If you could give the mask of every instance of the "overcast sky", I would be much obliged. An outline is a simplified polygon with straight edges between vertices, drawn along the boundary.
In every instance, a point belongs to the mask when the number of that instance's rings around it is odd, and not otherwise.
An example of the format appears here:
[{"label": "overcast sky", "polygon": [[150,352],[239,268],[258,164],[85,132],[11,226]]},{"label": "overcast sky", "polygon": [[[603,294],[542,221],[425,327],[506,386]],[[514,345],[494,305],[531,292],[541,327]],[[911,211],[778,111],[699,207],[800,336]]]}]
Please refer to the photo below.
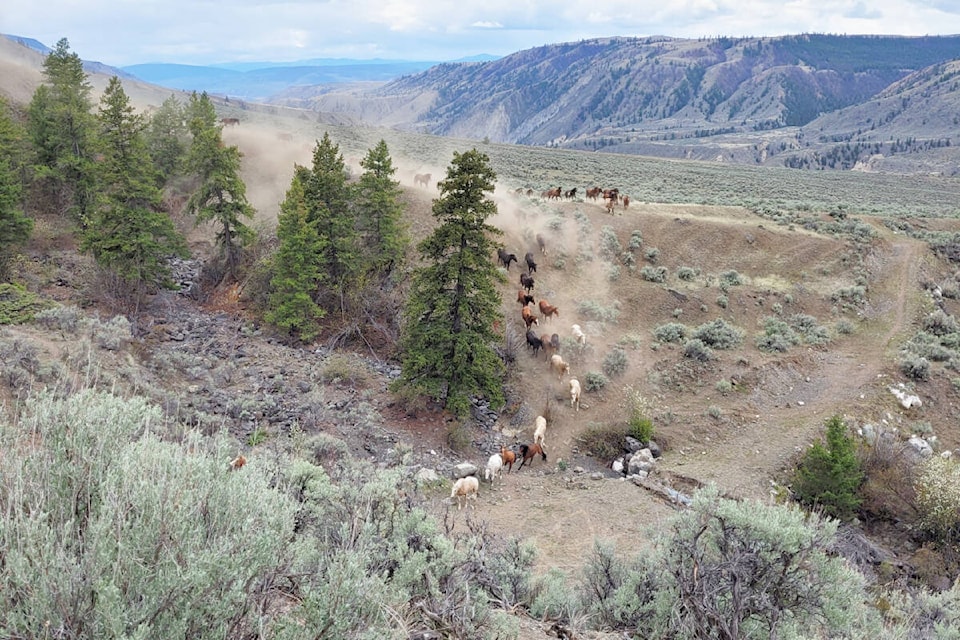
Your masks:
[{"label": "overcast sky", "polygon": [[2,33],[34,38],[51,47],[63,36],[81,58],[118,66],[152,62],[199,64],[242,61],[290,61],[314,58],[376,58],[440,61],[481,54],[504,55],[537,46],[597,37],[663,35],[687,38],[726,36],[772,36],[803,33],[921,35],[960,35],[960,0],[551,0],[275,0],[0,0],[0,29]]}]

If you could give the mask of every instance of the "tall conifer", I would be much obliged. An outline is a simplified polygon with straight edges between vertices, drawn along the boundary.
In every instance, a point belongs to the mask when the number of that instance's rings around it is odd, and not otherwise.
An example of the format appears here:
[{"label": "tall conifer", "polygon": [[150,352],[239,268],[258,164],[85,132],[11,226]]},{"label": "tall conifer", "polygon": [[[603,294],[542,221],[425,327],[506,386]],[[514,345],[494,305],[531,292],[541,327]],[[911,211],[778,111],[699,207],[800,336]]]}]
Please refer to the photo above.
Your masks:
[{"label": "tall conifer", "polygon": [[467,414],[473,396],[486,397],[496,406],[502,404],[504,364],[492,346],[500,339],[493,327],[502,319],[500,295],[497,286],[500,276],[491,257],[499,245],[495,240],[502,232],[485,221],[497,212],[496,204],[486,195],[494,191],[495,174],[486,155],[474,149],[463,153],[455,152],[445,179],[439,183],[440,197],[434,202],[433,215],[440,224],[418,247],[427,265],[415,273],[411,293],[404,314],[404,325],[401,340],[403,370],[397,384],[436,399],[457,416]]}]

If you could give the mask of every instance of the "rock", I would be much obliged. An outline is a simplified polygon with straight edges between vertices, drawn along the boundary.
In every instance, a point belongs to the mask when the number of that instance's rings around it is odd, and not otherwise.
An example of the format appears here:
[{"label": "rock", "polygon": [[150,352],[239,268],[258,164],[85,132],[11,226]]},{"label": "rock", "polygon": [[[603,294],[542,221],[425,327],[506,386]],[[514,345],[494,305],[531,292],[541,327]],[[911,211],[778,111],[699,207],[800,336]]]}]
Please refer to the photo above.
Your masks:
[{"label": "rock", "polygon": [[418,484],[430,484],[439,482],[440,478],[435,470],[427,468],[421,468],[415,476],[415,479]]},{"label": "rock", "polygon": [[464,462],[453,467],[452,472],[454,478],[457,479],[472,475],[476,475],[479,469],[476,465],[468,462]]},{"label": "rock", "polygon": [[605,477],[604,473],[598,472],[594,472],[589,476],[594,480],[603,480]]},{"label": "rock", "polygon": [[653,440],[651,440],[647,443],[647,447],[650,451],[654,459],[662,457],[662,450],[658,443]]},{"label": "rock", "polygon": [[644,448],[644,444],[635,438],[630,436],[626,436],[624,445],[627,451],[631,453],[634,453]]},{"label": "rock", "polygon": [[908,438],[908,445],[922,458],[930,458],[933,454],[933,450],[929,443],[924,439],[915,435]]},{"label": "rock", "polygon": [[611,466],[612,470],[617,473],[622,474],[624,471],[624,465],[623,458],[619,458],[614,460]]}]

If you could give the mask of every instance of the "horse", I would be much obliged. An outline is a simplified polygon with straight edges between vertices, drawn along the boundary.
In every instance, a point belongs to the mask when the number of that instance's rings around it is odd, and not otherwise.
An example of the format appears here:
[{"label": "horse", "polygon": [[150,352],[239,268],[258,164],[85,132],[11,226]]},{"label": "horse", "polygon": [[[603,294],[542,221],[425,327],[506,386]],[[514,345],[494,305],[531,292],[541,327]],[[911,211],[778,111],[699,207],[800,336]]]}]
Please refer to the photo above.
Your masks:
[{"label": "horse", "polygon": [[547,427],[547,421],[545,417],[538,415],[535,420],[534,443],[538,444],[542,447],[545,443],[544,440]]},{"label": "horse", "polygon": [[625,209],[629,208],[630,200],[629,196],[625,195],[622,198],[622,204],[624,209]]},{"label": "horse", "polygon": [[540,251],[543,256],[547,254],[545,237],[541,234],[539,232],[536,236],[536,241],[538,245]]},{"label": "horse", "polygon": [[586,343],[586,337],[579,324],[574,324],[571,328],[572,333],[574,337],[578,344],[585,345]]},{"label": "horse", "polygon": [[225,126],[234,126],[239,125],[240,121],[238,118],[222,118],[220,122]]},{"label": "horse", "polygon": [[562,195],[562,191],[560,187],[556,187],[542,192],[541,196],[545,199],[560,199]]},{"label": "horse", "polygon": [[525,324],[527,329],[530,329],[531,325],[535,324],[539,327],[539,321],[537,316],[533,314],[528,306],[524,305],[521,312],[522,318]]},{"label": "horse", "polygon": [[428,187],[432,176],[428,173],[424,174],[416,174],[414,177],[414,182],[415,186],[419,186]]},{"label": "horse", "polygon": [[552,348],[554,352],[559,353],[561,344],[559,335],[557,333],[553,333],[550,338],[550,343]]},{"label": "horse", "polygon": [[577,188],[575,187],[571,189],[564,192],[564,197],[568,199],[574,199],[576,196]]},{"label": "horse", "polygon": [[555,354],[551,356],[550,365],[551,370],[558,373],[558,380],[562,381],[563,376],[570,373],[569,363],[565,362],[559,354]]},{"label": "horse", "polygon": [[542,298],[539,302],[539,307],[541,314],[546,320],[556,315],[558,318],[559,316],[558,308],[556,306],[549,304],[549,302]]},{"label": "horse", "polygon": [[607,213],[612,214],[616,203],[616,199],[612,198],[606,201],[606,205],[605,206]]},{"label": "horse", "polygon": [[489,457],[484,473],[484,479],[488,481],[493,485],[498,476],[502,482],[503,472],[503,459],[500,453],[495,453]]},{"label": "horse", "polygon": [[505,465],[508,469],[507,473],[511,473],[513,464],[516,462],[516,453],[510,449],[502,445],[501,444],[500,455],[504,467]]},{"label": "horse", "polygon": [[528,267],[528,272],[531,274],[537,271],[537,265],[534,259],[532,251],[525,254],[525,261]]},{"label": "horse", "polygon": [[593,200],[597,200],[600,196],[603,190],[599,187],[594,187],[586,190],[586,197]]},{"label": "horse", "polygon": [[498,248],[498,258],[500,263],[509,271],[509,269],[511,262],[518,262],[516,255],[512,253],[507,253],[503,248]]},{"label": "horse", "polygon": [[534,286],[535,282],[533,277],[527,274],[521,273],[520,276],[520,283],[523,287],[528,293],[531,291]]},{"label": "horse", "polygon": [[581,386],[579,380],[572,378],[569,381],[569,387],[571,399],[571,408],[576,407],[576,411],[579,412],[580,408]]},{"label": "horse", "polygon": [[535,301],[533,296],[527,293],[524,289],[518,290],[517,302],[518,302],[525,306],[528,304],[531,304]]},{"label": "horse", "polygon": [[556,348],[551,341],[551,338],[549,334],[543,333],[540,337],[546,357],[548,358],[554,353],[556,353]]},{"label": "horse", "polygon": [[540,444],[535,443],[531,445],[524,444],[520,445],[520,456],[522,459],[518,471],[520,470],[527,461],[532,461],[537,454],[541,455],[543,461],[547,461],[547,455]]},{"label": "horse", "polygon": [[542,341],[532,329],[528,329],[526,336],[527,345],[533,349],[533,355],[536,356],[541,348],[543,348],[543,344]]},{"label": "horse", "polygon": [[458,511],[462,509],[464,505],[469,505],[469,500],[473,499],[473,505],[474,509],[479,490],[479,480],[474,476],[465,476],[457,480],[452,487],[450,498],[456,498],[458,507]]}]

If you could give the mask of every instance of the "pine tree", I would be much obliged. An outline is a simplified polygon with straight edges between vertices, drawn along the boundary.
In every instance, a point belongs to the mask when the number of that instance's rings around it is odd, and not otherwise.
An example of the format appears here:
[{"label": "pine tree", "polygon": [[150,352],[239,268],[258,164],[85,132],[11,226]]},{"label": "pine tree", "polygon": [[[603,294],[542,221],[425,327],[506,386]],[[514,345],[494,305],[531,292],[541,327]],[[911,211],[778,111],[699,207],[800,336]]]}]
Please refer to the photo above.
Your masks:
[{"label": "pine tree", "polygon": [[162,197],[156,182],[156,173],[146,147],[143,118],[135,113],[119,79],[114,76],[102,96],[99,115],[102,160],[99,164],[102,186],[101,195],[91,221],[84,234],[80,249],[91,253],[98,264],[119,278],[126,288],[125,294],[133,294],[136,305],[144,291],[161,286],[172,287],[167,259],[173,255],[186,255],[185,241],[175,230],[172,220],[162,209]]},{"label": "pine tree", "polygon": [[327,132],[315,147],[310,175],[305,182],[305,195],[309,221],[315,224],[322,243],[318,266],[324,274],[327,292],[336,298],[341,314],[345,314],[348,303],[346,297],[351,287],[355,285],[360,266],[355,214],[350,205],[351,195],[346,179],[345,164],[338,145],[333,143]]},{"label": "pine tree", "polygon": [[278,217],[277,237],[280,244],[275,256],[268,311],[265,315],[266,321],[295,335],[307,343],[319,334],[319,321],[324,315],[323,309],[318,306],[313,298],[322,280],[322,275],[318,267],[322,244],[313,221],[309,220],[304,185],[309,179],[309,171],[302,167],[297,167],[290,187],[283,202]]},{"label": "pine tree", "polygon": [[385,141],[381,139],[360,163],[365,170],[358,181],[356,197],[358,225],[366,261],[375,273],[387,276],[402,262],[409,243],[406,229],[402,222],[403,209],[399,201],[401,191],[398,181],[394,180],[395,169]]},{"label": "pine tree", "polygon": [[848,434],[846,425],[841,417],[834,416],[827,420],[826,443],[817,442],[805,454],[795,473],[794,492],[799,502],[820,511],[829,516],[844,520],[852,518],[861,502],[858,492],[864,480],[864,474],[856,452],[855,442]]},{"label": "pine tree", "polygon": [[186,123],[186,108],[171,94],[162,104],[150,119],[146,133],[149,152],[164,182],[168,182],[170,178],[178,174],[184,169],[189,133]]},{"label": "pine tree", "polygon": [[243,218],[252,219],[255,211],[246,198],[246,187],[239,175],[242,155],[237,147],[223,145],[221,129],[216,123],[212,104],[205,93],[198,97],[194,93],[187,111],[190,115],[189,125],[193,138],[188,161],[189,168],[198,176],[199,184],[187,202],[187,210],[194,216],[198,225],[213,221],[219,228],[215,242],[227,273],[234,277],[241,261],[243,250],[256,238],[253,229],[244,223]]},{"label": "pine tree", "polygon": [[40,181],[40,186],[59,211],[69,213],[82,224],[86,224],[95,193],[92,133],[96,126],[90,94],[92,89],[78,54],[69,52],[69,42],[64,38],[59,41],[54,49],[43,62],[45,81],[35,92],[28,111],[28,127],[36,155],[35,171]]},{"label": "pine tree", "polygon": [[434,202],[433,214],[440,224],[430,236],[420,243],[419,250],[427,265],[416,272],[405,311],[402,338],[402,373],[397,385],[434,398],[456,415],[464,415],[469,410],[472,396],[486,397],[495,406],[503,404],[503,362],[491,346],[499,339],[493,327],[501,318],[501,300],[497,287],[500,275],[490,257],[499,245],[492,239],[503,233],[485,221],[497,211],[496,204],[486,195],[494,191],[495,175],[485,154],[475,150],[455,154],[445,179],[438,184],[442,195]]},{"label": "pine tree", "polygon": [[9,115],[6,103],[0,98],[0,277],[4,277],[10,256],[16,246],[28,238],[32,229],[32,220],[24,215],[22,209],[22,185],[17,171],[16,160],[21,157],[20,132],[16,124]]}]

